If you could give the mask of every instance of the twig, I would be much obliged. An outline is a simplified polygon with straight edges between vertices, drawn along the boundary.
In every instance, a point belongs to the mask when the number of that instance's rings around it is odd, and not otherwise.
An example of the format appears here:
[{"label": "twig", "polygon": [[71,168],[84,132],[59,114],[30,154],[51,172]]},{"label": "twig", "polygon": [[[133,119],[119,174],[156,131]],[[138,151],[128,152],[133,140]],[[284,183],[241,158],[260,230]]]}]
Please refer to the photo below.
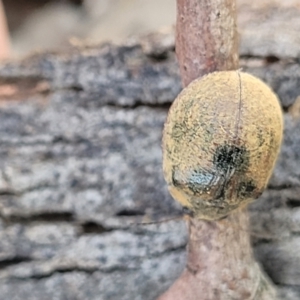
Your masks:
[{"label": "twig", "polygon": [[[158,300],[216,300],[239,299],[272,300],[276,298],[276,292],[272,285],[261,270],[254,258],[250,241],[248,213],[244,208],[235,209],[232,213],[230,209],[224,213],[225,218],[221,219],[221,213],[208,213],[209,209],[213,210],[210,206],[205,210],[201,196],[196,200],[198,191],[193,190],[188,197],[189,182],[186,173],[190,174],[191,168],[196,168],[197,164],[190,165],[189,162],[184,161],[181,166],[177,167],[180,172],[176,175],[173,162],[179,157],[184,160],[185,152],[190,151],[191,141],[184,145],[187,150],[180,153],[184,138],[172,141],[174,129],[183,119],[191,124],[199,119],[191,117],[192,111],[202,108],[189,106],[198,96],[201,91],[195,84],[172,106],[165,128],[163,145],[164,149],[164,172],[170,191],[174,198],[193,211],[194,217],[189,219],[189,236],[187,265],[182,275],[166,293],[161,296]],[[214,71],[236,70],[238,66],[238,48],[236,22],[236,8],[234,0],[177,0],[178,10],[176,48],[183,84],[187,86],[193,80]],[[276,109],[275,118],[277,120],[275,126],[278,130],[276,145],[277,149],[281,143],[282,129],[281,112],[275,95],[266,87]],[[232,140],[238,146],[242,143],[240,137],[241,103],[234,103],[237,116],[236,136]],[[263,190],[268,179],[278,152],[278,148],[272,157],[273,161],[266,165],[268,169],[259,192]],[[236,76],[239,83],[235,85],[239,90],[236,98],[241,102],[241,78],[238,71],[233,73],[237,73],[226,76]],[[232,167],[228,181],[223,183],[233,193],[236,186],[230,187],[229,180],[235,185],[236,181],[231,178],[236,170]],[[238,153],[224,153],[224,161],[231,157],[236,161]],[[190,119],[184,118],[182,110],[188,107],[191,111],[187,113]],[[231,102],[223,104],[220,112],[230,108]],[[186,135],[191,126],[187,126],[184,130],[180,128],[180,134]],[[186,157],[200,156],[204,153],[190,153]],[[196,97],[190,100],[185,100],[190,93]],[[256,189],[249,197],[257,198]],[[224,128],[220,126],[220,135],[224,135]],[[202,175],[195,174],[199,177],[198,184]],[[236,207],[242,206],[242,200]],[[217,121],[218,111],[214,117]],[[216,193],[212,187],[212,194]],[[224,101],[229,98],[224,96]],[[231,127],[233,122],[228,122]],[[221,93],[218,89],[215,93]],[[211,188],[211,183],[207,186]],[[213,198],[208,201],[216,200]]]}]

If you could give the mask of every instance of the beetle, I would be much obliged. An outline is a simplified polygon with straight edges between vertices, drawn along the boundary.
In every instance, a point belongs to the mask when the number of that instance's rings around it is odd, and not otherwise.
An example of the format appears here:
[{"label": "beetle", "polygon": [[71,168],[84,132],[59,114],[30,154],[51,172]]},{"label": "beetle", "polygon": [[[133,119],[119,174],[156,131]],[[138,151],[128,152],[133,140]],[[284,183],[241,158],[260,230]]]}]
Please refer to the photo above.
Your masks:
[{"label": "beetle", "polygon": [[177,97],[171,107],[164,127],[162,144],[163,150],[163,169],[168,188],[172,196],[197,218],[209,220],[217,220],[227,216],[230,212],[253,201],[261,195],[265,188],[272,173],[282,140],[283,128],[283,122],[281,108],[277,97],[269,87],[259,79],[249,74],[238,71],[224,71],[211,73],[190,83]]}]

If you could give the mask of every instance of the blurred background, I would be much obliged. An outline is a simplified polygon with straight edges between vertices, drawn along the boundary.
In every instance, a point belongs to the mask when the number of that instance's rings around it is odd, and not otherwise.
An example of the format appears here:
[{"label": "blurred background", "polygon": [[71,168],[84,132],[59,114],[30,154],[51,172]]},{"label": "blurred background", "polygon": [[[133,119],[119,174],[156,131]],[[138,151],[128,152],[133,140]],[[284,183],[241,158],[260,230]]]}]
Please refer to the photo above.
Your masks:
[{"label": "blurred background", "polygon": [[[0,65],[0,138],[1,145],[0,152],[0,300],[67,300],[98,300],[101,293],[107,295],[101,299],[133,299],[138,293],[143,299],[153,299],[170,285],[181,272],[185,263],[186,230],[183,223],[176,220],[143,226],[132,226],[133,223],[152,221],[157,211],[164,220],[177,214],[175,205],[167,191],[161,170],[161,133],[168,107],[181,89],[173,47],[160,47],[160,38],[153,49],[144,40],[140,47],[116,47],[108,45],[69,55],[37,55],[32,59]],[[278,286],[285,300],[300,300],[300,172],[299,164],[300,142],[300,0],[237,0],[239,22],[241,67],[269,84],[279,96],[285,113],[285,141],[280,159],[269,188],[257,205],[252,208],[253,234],[256,255],[266,271]],[[71,45],[94,44],[109,41],[119,44],[136,41],[138,37],[156,31],[171,32],[176,19],[175,0],[0,0],[0,58],[18,58],[40,51],[65,51]]]},{"label": "blurred background", "polygon": [[128,37],[142,35],[160,29],[170,29],[175,22],[176,0],[153,0],[149,1],[141,0],[2,0],[7,19],[7,22],[11,40],[11,55],[14,57],[24,56],[33,51],[39,51],[47,49],[62,49],[73,43],[85,43],[92,44],[107,41],[112,41],[116,43],[120,43]]},{"label": "blurred background", "polygon": [[[175,23],[176,15],[176,0],[4,0],[0,1],[0,9],[2,2],[7,20],[5,21],[3,10],[0,10],[0,58],[19,58],[38,51],[53,50],[65,51],[71,45],[93,45],[108,41],[118,44],[127,43],[149,33],[156,32],[170,33]],[[237,0],[238,16],[238,27],[240,34],[240,55],[264,57],[268,56],[290,58],[299,56],[300,31],[300,20],[299,16],[300,0],[289,0],[285,1],[277,0]]]}]

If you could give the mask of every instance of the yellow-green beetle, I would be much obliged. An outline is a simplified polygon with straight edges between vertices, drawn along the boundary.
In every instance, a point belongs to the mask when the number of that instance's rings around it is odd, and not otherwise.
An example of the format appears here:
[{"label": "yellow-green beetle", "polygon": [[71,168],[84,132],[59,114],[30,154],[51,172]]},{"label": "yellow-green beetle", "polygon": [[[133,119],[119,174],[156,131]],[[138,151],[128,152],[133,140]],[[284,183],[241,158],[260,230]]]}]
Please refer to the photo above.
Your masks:
[{"label": "yellow-green beetle", "polygon": [[224,71],[222,72],[215,72],[194,81],[180,93],[174,102],[169,112],[163,134],[163,166],[164,174],[171,195],[185,207],[189,209],[196,218],[211,220],[216,220],[228,215],[231,211],[248,203],[259,197],[265,188],[271,175],[280,147],[282,139],[283,124],[281,108],[278,99],[268,86],[254,76],[238,71]]}]

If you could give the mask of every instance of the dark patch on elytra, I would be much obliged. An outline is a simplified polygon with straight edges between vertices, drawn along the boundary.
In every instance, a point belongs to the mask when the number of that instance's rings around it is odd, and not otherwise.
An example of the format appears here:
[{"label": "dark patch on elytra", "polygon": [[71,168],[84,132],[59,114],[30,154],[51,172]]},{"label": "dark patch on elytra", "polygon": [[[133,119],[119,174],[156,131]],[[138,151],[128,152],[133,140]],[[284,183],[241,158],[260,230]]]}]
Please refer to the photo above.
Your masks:
[{"label": "dark patch on elytra", "polygon": [[218,193],[216,194],[215,198],[216,200],[223,199],[225,198],[225,194],[227,186],[224,185],[226,184],[223,184],[220,189]]},{"label": "dark patch on elytra", "polygon": [[249,151],[247,151],[245,147],[239,147],[234,145],[226,144],[224,145],[219,145],[214,153],[213,162],[216,168],[223,173],[227,173],[229,169],[230,170],[240,171],[242,172],[246,170],[249,166]]},{"label": "dark patch on elytra", "polygon": [[188,187],[191,192],[195,195],[199,194],[203,189],[203,187],[193,183],[194,182],[188,182]]},{"label": "dark patch on elytra", "polygon": [[239,185],[238,190],[239,196],[243,198],[256,198],[257,196],[255,192],[255,191],[257,187],[254,181],[255,180],[249,179],[251,180],[241,182]]}]

